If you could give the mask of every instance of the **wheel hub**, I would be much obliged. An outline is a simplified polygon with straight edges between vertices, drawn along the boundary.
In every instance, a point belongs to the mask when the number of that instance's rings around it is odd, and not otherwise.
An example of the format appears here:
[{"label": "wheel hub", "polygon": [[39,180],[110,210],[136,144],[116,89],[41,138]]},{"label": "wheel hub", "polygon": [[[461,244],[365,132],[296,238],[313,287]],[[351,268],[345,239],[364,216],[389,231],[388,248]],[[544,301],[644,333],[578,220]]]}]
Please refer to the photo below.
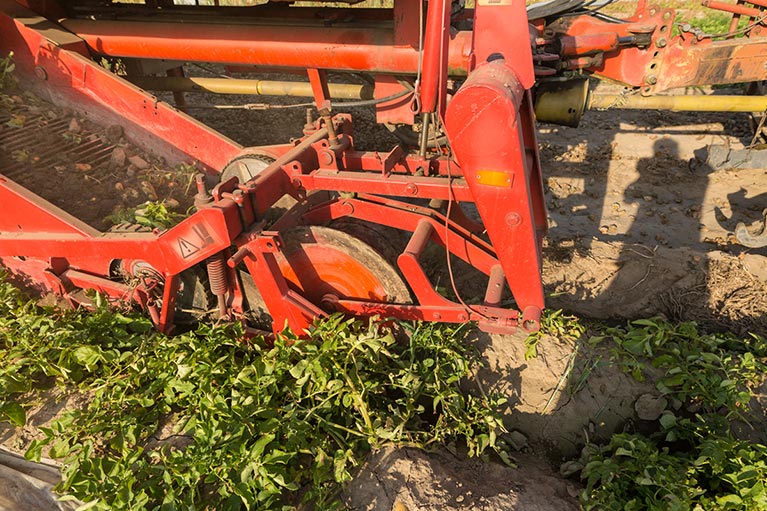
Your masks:
[{"label": "wheel hub", "polygon": [[[287,230],[281,234],[284,243],[283,249],[276,257],[280,271],[292,289],[299,292],[313,303],[329,312],[333,311],[333,303],[338,299],[360,300],[381,303],[411,303],[411,297],[407,287],[393,266],[369,245],[349,234],[331,228],[319,226],[305,226]],[[251,277],[243,274],[243,286],[252,316],[259,323],[266,319],[267,308]]]}]

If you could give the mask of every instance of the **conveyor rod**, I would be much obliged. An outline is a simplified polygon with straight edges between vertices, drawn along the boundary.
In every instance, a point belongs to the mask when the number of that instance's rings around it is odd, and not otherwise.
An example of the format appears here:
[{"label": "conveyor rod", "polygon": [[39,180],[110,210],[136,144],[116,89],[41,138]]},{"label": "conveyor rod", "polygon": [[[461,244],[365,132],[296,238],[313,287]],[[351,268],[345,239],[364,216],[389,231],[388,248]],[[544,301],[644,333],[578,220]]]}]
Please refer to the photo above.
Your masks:
[{"label": "conveyor rod", "polygon": [[588,109],[631,109],[654,110],[687,111],[732,112],[762,112],[767,110],[767,96],[725,95],[695,95],[661,96],[621,95],[605,94],[597,94],[591,93],[588,103]]},{"label": "conveyor rod", "polygon": [[[274,81],[268,80],[212,78],[190,77],[155,77],[151,76],[135,77],[128,76],[128,80],[145,90],[182,92],[208,92],[222,94],[236,94],[303,97],[313,97],[311,86],[308,82]],[[337,99],[369,100],[374,98],[374,87],[370,85],[348,84],[328,84],[331,97]]]}]

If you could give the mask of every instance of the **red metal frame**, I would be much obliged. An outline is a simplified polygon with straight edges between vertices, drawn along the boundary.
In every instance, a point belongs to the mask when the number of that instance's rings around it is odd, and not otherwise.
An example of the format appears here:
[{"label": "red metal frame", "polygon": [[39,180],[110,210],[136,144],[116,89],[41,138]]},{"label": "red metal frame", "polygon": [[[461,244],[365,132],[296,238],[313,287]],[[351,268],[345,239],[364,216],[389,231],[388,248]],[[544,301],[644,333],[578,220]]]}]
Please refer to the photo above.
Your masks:
[{"label": "red metal frame", "polygon": [[[691,29],[676,36],[671,35],[676,13],[673,9],[664,9],[651,5],[640,4],[636,14],[622,23],[607,22],[588,15],[562,17],[547,25],[537,24],[538,46],[545,47],[553,43],[561,48],[560,54],[564,69],[576,70],[581,69],[617,81],[640,88],[642,93],[647,95],[678,87],[752,82],[767,79],[764,56],[767,51],[767,29],[761,21],[767,12],[760,2],[753,2],[754,8],[705,0],[702,4],[712,8],[751,17],[752,26],[742,35],[736,31],[731,37],[712,38]],[[637,36],[644,36],[643,44],[620,47],[615,37],[630,39]],[[734,17],[732,31],[738,23]]]},{"label": "red metal frame", "polygon": [[[480,2],[474,13],[482,31],[449,33],[450,7],[446,1],[430,1],[423,52],[423,80],[419,89],[422,110],[443,119],[457,159],[446,154],[408,155],[399,147],[386,153],[354,151],[350,116],[324,117],[297,143],[259,149],[275,156],[276,161],[244,184],[233,178],[218,185],[209,196],[201,183],[197,212],[168,231],[149,233],[100,233],[6,178],[0,178],[0,262],[15,274],[82,304],[80,289],[95,289],[116,301],[134,302],[147,309],[160,330],[171,331],[181,272],[206,263],[213,291],[218,297],[221,314],[233,319],[245,315],[243,293],[234,268],[241,262],[248,268],[279,331],[286,325],[299,332],[331,309],[354,314],[458,322],[477,320],[486,331],[511,332],[521,320],[519,312],[498,306],[505,279],[523,312],[522,325],[530,331],[538,328],[543,299],[540,272],[541,235],[545,229],[545,213],[529,92],[534,78],[524,6],[516,2]],[[399,0],[392,11],[392,28],[304,26],[289,30],[266,23],[220,24],[198,21],[193,28],[174,22],[103,21],[66,18],[57,25],[9,0],[0,0],[0,49],[13,51],[19,71],[33,89],[54,101],[86,112],[98,123],[120,122],[131,139],[175,160],[196,161],[209,173],[221,172],[229,161],[248,151],[95,64],[90,56],[206,61],[245,66],[277,66],[307,69],[317,103],[327,105],[326,69],[344,69],[378,73],[376,97],[386,97],[384,84],[399,85],[392,75],[418,73],[418,23],[409,18],[419,6],[414,0]],[[329,296],[314,304],[286,281],[276,261],[282,246],[280,231],[295,225],[323,223],[346,216],[393,227],[412,233],[396,263],[414,294],[415,304],[381,303]],[[472,307],[448,300],[434,291],[419,260],[427,243],[437,244],[489,276],[484,304]],[[298,208],[264,231],[263,214],[286,193],[302,201]],[[382,196],[455,201],[455,214],[448,218],[434,210]],[[457,202],[475,202],[490,240],[505,249],[499,252],[477,234],[483,227],[461,214]],[[383,110],[383,118],[412,121],[414,113],[407,98]],[[308,194],[322,189],[359,194],[315,204]],[[447,76],[470,76],[467,84],[446,104]],[[115,277],[115,266],[138,279],[131,286]],[[499,108],[476,115],[471,110],[477,101]],[[42,13],[61,15],[62,10],[48,6]],[[508,178],[487,183],[484,178],[502,174]],[[135,268],[151,268],[154,273],[141,275]]]},{"label": "red metal frame", "polygon": [[[393,9],[318,9],[266,5],[249,8],[181,7],[165,0],[140,6],[91,6],[93,16],[77,17],[77,10],[48,0],[0,0],[0,52],[13,51],[17,69],[26,86],[56,103],[73,108],[101,124],[120,123],[131,140],[173,162],[197,162],[209,175],[223,172],[231,161],[258,151],[276,160],[246,183],[232,177],[209,191],[198,178],[197,212],[170,230],[147,233],[101,233],[0,174],[0,264],[23,282],[60,294],[75,303],[88,303],[81,290],[95,289],[114,301],[132,303],[146,309],[159,329],[171,332],[183,272],[205,265],[221,316],[233,320],[247,316],[246,291],[238,270],[245,265],[279,331],[286,325],[299,332],[328,312],[454,322],[476,320],[485,331],[507,333],[519,325],[530,331],[538,329],[544,301],[541,279],[541,244],[547,225],[531,98],[536,78],[581,69],[641,87],[644,94],[683,85],[767,79],[763,56],[767,45],[760,23],[747,29],[747,42],[733,38],[714,41],[689,31],[671,38],[674,12],[640,3],[636,15],[622,23],[607,22],[586,14],[528,22],[524,3],[507,0],[477,0],[476,8],[453,17],[449,0],[430,0],[425,14],[420,0],[396,0]],[[96,64],[101,57],[211,62],[242,70],[271,68],[308,76],[321,118],[303,128],[305,136],[291,144],[245,149]],[[346,217],[379,224],[410,233],[395,262],[413,295],[414,303],[391,303],[326,294],[312,299],[286,278],[282,233],[295,226],[324,224]],[[398,146],[386,152],[356,152],[350,116],[333,114],[326,78],[329,70],[360,71],[375,75],[375,98],[387,98],[413,83],[412,93],[376,105],[378,121],[413,124],[417,115],[444,129],[449,143],[430,152],[425,145],[414,155]],[[420,260],[428,243],[436,245],[487,275],[487,290],[480,306],[449,300],[435,291]],[[285,194],[294,197],[299,204],[268,227],[264,216]],[[709,6],[736,12],[736,16],[761,16],[763,5],[733,8],[711,0]],[[432,198],[449,205],[449,216],[411,201]],[[499,306],[506,283],[522,313]],[[459,204],[474,203],[481,218],[469,219]],[[448,79],[463,81],[448,99]],[[451,22],[473,23],[473,30],[455,30]],[[227,23],[221,14],[237,16],[238,24]],[[343,192],[333,199],[314,192]],[[168,73],[184,73],[175,61]]]}]

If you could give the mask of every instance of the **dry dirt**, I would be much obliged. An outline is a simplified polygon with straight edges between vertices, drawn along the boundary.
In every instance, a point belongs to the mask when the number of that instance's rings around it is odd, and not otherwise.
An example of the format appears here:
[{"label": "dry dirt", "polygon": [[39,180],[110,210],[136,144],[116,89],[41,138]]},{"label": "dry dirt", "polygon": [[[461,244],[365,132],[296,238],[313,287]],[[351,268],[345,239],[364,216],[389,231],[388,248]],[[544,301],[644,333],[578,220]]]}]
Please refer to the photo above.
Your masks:
[{"label": "dry dirt", "polygon": [[[710,328],[767,334],[767,267],[764,249],[747,249],[734,243],[731,234],[738,220],[756,226],[767,203],[767,172],[741,153],[723,166],[708,160],[712,145],[741,150],[749,141],[749,120],[745,114],[701,114],[621,111],[588,112],[578,128],[543,126],[538,130],[551,225],[544,252],[544,278],[549,306],[587,317],[615,320],[663,315],[676,320],[695,320]],[[476,376],[483,386],[500,390],[509,397],[504,421],[513,434],[518,468],[507,468],[496,461],[469,460],[445,449],[431,454],[409,449],[389,449],[373,454],[343,496],[350,508],[359,511],[474,510],[557,511],[577,508],[578,481],[561,477],[558,464],[577,455],[585,441],[604,438],[640,421],[634,409],[638,397],[654,392],[652,384],[641,384],[612,367],[605,352],[549,337],[541,339],[538,357],[525,362],[523,336],[475,335],[473,339],[487,364]],[[301,110],[231,112],[191,109],[206,122],[244,145],[279,143],[299,134],[303,119]],[[389,149],[390,135],[374,126],[370,113],[356,112],[357,146],[369,149]],[[8,435],[5,444],[19,450],[18,435]]]}]

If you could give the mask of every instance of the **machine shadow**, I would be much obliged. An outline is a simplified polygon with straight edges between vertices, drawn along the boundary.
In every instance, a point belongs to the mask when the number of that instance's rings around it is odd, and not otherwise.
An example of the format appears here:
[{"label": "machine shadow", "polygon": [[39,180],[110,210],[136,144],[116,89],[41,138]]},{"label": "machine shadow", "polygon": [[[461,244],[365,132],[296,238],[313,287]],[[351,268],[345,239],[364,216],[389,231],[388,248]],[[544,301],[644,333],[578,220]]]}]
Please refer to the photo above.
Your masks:
[{"label": "machine shadow", "polygon": [[[708,330],[730,330],[737,334],[766,333],[764,297],[766,272],[761,274],[746,264],[764,266],[764,249],[748,250],[734,243],[731,234],[738,221],[759,221],[767,194],[743,188],[764,173],[762,169],[740,169],[736,172],[707,164],[707,148],[737,135],[743,116],[732,116],[646,112],[591,112],[580,129],[542,127],[540,137],[550,228],[544,249],[544,279],[548,307],[613,322],[659,315],[677,321],[695,321]],[[538,356],[526,360],[525,333],[500,336],[477,332],[467,341],[476,344],[485,365],[476,374],[486,392],[498,392],[509,400],[503,412],[506,427],[517,437],[522,449],[545,455],[553,466],[578,456],[585,443],[608,440],[615,432],[649,429],[656,424],[638,419],[636,408],[639,397],[658,395],[652,381],[639,382],[611,362],[607,346],[587,344],[586,339],[564,339],[545,334],[538,342]]]},{"label": "machine shadow", "polygon": [[[767,306],[759,296],[765,283],[736,260],[744,254],[744,248],[734,243],[731,232],[739,219],[751,220],[744,214],[748,201],[736,199],[738,190],[759,171],[740,168],[738,176],[727,169],[707,164],[708,147],[736,140],[734,136],[743,136],[747,126],[744,114],[709,114],[644,111],[588,112],[578,129],[543,126],[539,133],[550,225],[545,247],[543,277],[549,307],[599,319],[626,319],[660,315],[679,321],[691,320],[715,330],[733,329],[738,333],[767,333],[764,316]],[[728,301],[719,288],[722,282],[741,282],[758,304],[746,312],[741,306],[744,300]]]}]

